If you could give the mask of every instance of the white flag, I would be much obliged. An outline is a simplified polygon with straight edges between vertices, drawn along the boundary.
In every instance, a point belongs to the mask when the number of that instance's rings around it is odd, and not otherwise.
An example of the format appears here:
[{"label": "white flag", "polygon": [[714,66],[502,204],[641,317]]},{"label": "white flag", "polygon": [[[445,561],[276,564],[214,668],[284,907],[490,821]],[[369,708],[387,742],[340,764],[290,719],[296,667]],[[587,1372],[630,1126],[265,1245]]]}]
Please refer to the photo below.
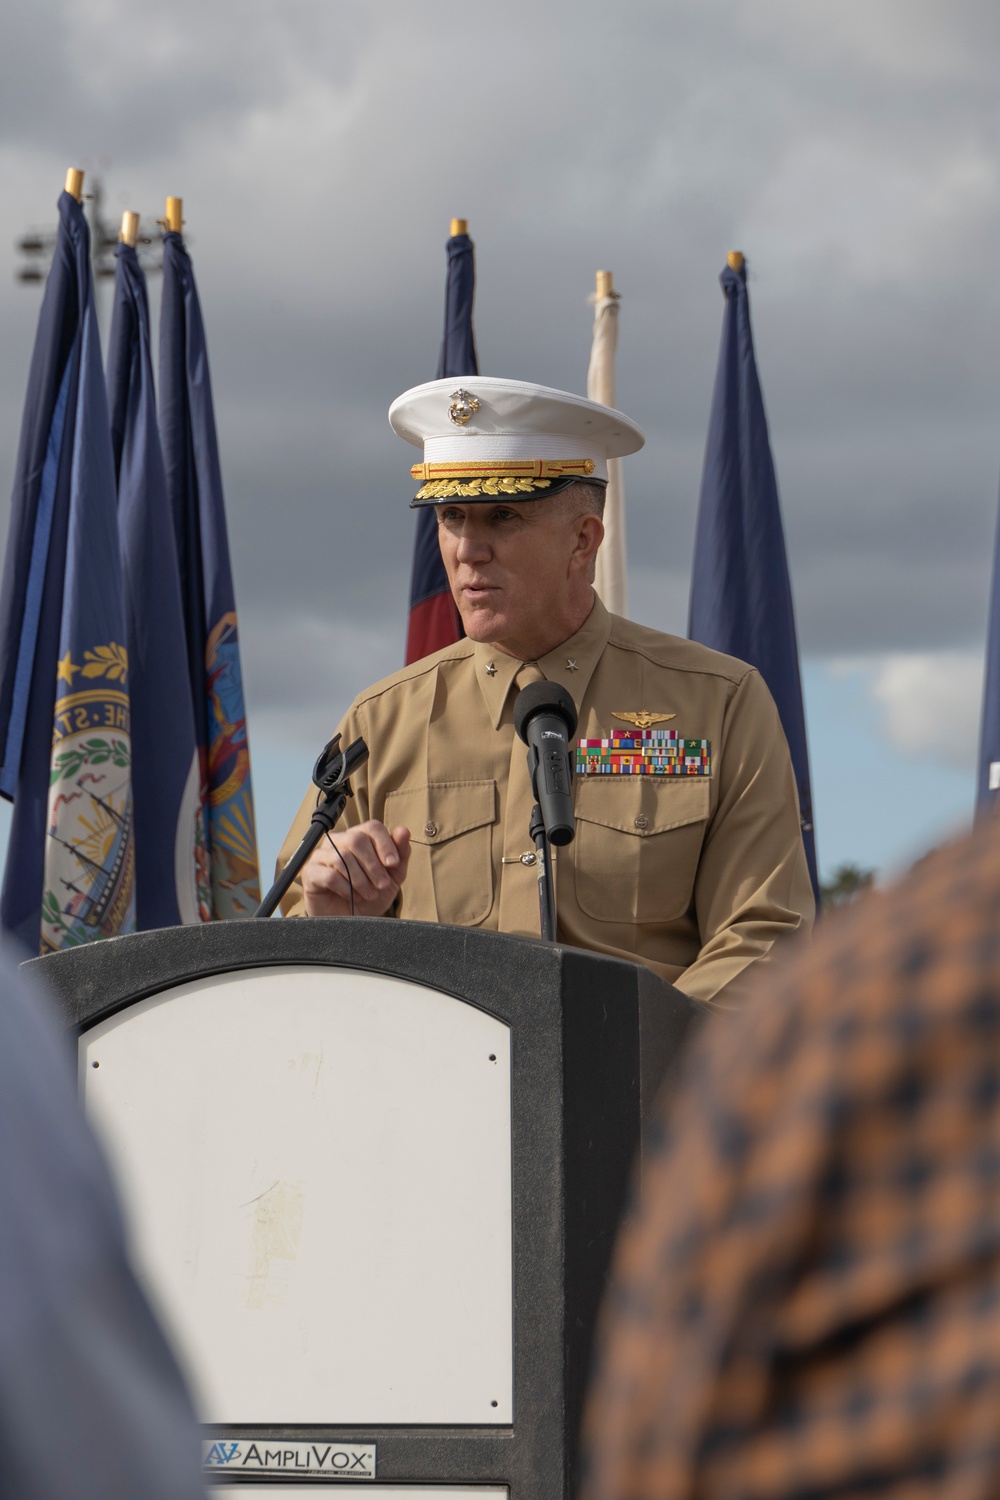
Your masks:
[{"label": "white flag", "polygon": [[[608,459],[608,480],[604,519],[605,537],[597,556],[595,587],[604,604],[613,613],[624,616],[627,611],[627,561],[623,485],[620,458]],[[587,383],[587,397],[610,407],[616,407],[615,382],[615,358],[618,330],[619,294],[610,289],[610,274],[603,273],[609,289],[607,294],[596,296],[593,336]]]}]

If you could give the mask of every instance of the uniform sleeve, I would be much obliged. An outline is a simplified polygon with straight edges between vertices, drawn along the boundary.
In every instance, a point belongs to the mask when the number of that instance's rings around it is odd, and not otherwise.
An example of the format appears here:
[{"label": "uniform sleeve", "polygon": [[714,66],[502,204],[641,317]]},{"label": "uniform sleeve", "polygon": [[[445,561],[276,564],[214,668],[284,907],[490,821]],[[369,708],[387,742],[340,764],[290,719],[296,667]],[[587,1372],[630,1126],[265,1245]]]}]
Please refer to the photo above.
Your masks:
[{"label": "uniform sleeve", "polygon": [[[275,875],[279,875],[293,855],[308,830],[317,801],[317,789],[311,785],[306,793],[277,857]],[[348,801],[338,826],[342,829],[356,826],[369,818],[368,769],[367,764],[351,777],[353,795]],[[370,743],[366,730],[363,706],[356,701],[338,726],[344,748],[360,736]],[[296,878],[281,901],[281,913],[287,917],[306,916],[300,879]]]},{"label": "uniform sleeve", "polygon": [[737,1003],[750,965],[757,974],[760,963],[768,961],[775,943],[797,932],[809,932],[814,915],[814,902],[801,833],[798,798],[789,752],[774,702],[757,671],[751,669],[740,682],[728,706],[718,758],[719,797],[702,852],[695,884],[695,906],[701,940],[700,955],[678,980],[676,986],[695,999],[728,1008]]}]

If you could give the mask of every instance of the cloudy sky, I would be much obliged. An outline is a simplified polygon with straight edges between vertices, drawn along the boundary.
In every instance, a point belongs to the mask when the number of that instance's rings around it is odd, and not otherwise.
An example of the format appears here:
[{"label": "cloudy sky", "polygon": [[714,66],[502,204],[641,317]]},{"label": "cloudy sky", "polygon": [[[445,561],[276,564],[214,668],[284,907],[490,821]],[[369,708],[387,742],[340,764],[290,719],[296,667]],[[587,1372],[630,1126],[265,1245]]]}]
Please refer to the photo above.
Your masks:
[{"label": "cloudy sky", "polygon": [[1000,8],[989,0],[723,0],[506,0],[502,6],[392,0],[34,0],[6,16],[0,64],[0,172],[10,241],[0,251],[0,504],[6,504],[39,292],[16,281],[18,232],[49,224],[67,165],[101,176],[110,214],[137,208],[150,230],[167,194],[181,195],[209,333],[240,612],[263,857],[269,865],[317,750],[355,690],[401,663],[412,532],[407,450],[390,433],[383,413],[399,390],[433,376],[440,336],[445,241],[451,216],[467,217],[478,254],[477,335],[482,371],[581,390],[585,382],[594,271],[611,267],[622,296],[618,400],[649,436],[626,470],[633,615],[682,633],[701,463],[722,312],[717,276],[731,247],[747,255],[758,356],[779,478],[804,660],[820,859],[826,871],[848,858],[891,871],[970,815],[1000,451],[1000,284],[992,266],[1000,239]]}]

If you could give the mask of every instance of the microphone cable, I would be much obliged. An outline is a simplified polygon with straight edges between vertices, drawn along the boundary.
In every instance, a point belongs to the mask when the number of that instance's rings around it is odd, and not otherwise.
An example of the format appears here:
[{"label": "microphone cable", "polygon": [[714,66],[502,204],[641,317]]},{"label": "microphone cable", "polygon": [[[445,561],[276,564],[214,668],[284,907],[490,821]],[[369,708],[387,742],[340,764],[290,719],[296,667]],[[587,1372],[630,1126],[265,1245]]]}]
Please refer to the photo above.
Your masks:
[{"label": "microphone cable", "polygon": [[[349,887],[350,916],[355,917],[355,896],[353,883],[348,865],[343,855],[332,839],[329,829],[325,830],[325,836],[331,847],[337,855],[343,867]],[[324,793],[320,791],[317,795],[315,806],[319,806]]]}]

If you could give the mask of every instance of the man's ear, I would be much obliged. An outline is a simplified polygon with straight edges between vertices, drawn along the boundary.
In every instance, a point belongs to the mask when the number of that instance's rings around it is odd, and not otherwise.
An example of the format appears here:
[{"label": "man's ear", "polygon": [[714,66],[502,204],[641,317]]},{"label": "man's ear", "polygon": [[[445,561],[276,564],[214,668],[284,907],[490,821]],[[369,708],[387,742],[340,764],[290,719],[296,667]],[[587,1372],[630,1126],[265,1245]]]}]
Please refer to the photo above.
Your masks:
[{"label": "man's ear", "polygon": [[587,512],[577,518],[574,524],[576,535],[575,545],[571,557],[571,567],[585,571],[590,567],[594,560],[605,534],[605,530],[602,519],[593,512]]}]

